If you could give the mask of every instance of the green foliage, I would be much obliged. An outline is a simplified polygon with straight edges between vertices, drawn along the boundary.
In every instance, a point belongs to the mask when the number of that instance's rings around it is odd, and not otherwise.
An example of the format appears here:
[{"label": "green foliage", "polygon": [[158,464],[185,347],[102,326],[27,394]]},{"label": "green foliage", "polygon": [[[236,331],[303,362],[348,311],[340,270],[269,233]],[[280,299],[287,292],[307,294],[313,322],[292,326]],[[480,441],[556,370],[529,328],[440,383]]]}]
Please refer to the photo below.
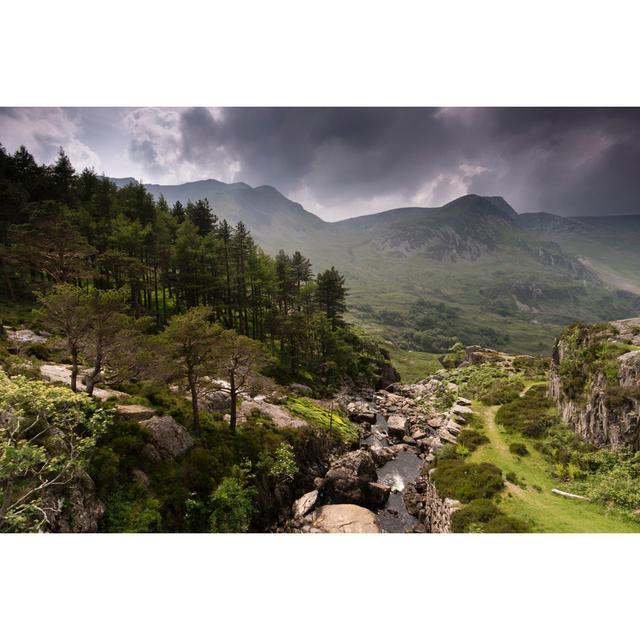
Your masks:
[{"label": "green foliage", "polygon": [[282,442],[272,455],[267,456],[265,462],[267,469],[267,474],[275,480],[277,484],[282,484],[292,481],[299,470],[295,458],[294,450],[291,444],[287,442]]},{"label": "green foliage", "polygon": [[223,479],[211,496],[211,503],[210,530],[215,533],[236,533],[245,532],[249,530],[254,507],[252,500],[256,490],[251,484],[253,477],[250,463],[243,463],[232,468],[231,475]]},{"label": "green foliage", "polygon": [[542,385],[537,385],[532,387],[521,397],[501,406],[496,415],[496,422],[511,432],[517,432],[533,438],[542,436],[549,428],[557,422],[557,413],[552,402],[546,395],[546,388]]},{"label": "green foliage", "polygon": [[473,500],[454,512],[451,519],[453,531],[457,533],[469,532],[470,526],[474,524],[486,523],[503,513],[498,508],[490,499],[482,498]]},{"label": "green foliage", "polygon": [[487,364],[465,366],[456,370],[449,375],[449,379],[458,384],[460,394],[476,399],[487,405],[502,404],[515,399],[524,388],[522,374],[511,374],[503,369]]},{"label": "green foliage", "polygon": [[109,409],[96,405],[88,396],[76,394],[67,388],[60,388],[19,376],[10,378],[0,371],[0,413],[3,424],[0,432],[0,530],[24,531],[45,529],[49,518],[42,506],[47,490],[70,483],[86,468],[95,449],[97,440],[112,423],[112,414]]},{"label": "green foliage", "polygon": [[[563,349],[563,356],[558,366],[562,392],[568,397],[574,400],[581,401],[588,390],[590,383],[596,374],[602,374],[606,383],[611,389],[619,386],[618,367],[618,357],[633,349],[632,345],[612,340],[616,333],[613,325],[603,324],[593,325],[577,324],[572,326],[561,335],[560,339]],[[619,399],[621,395],[613,393],[614,400]]]},{"label": "green foliage", "polygon": [[488,463],[466,463],[460,460],[443,460],[437,465],[432,477],[440,495],[450,497],[465,502],[480,498],[490,498],[502,489],[504,485],[501,472],[495,465]]},{"label": "green foliage", "polygon": [[530,531],[530,529],[526,523],[519,519],[504,515],[500,515],[486,522],[484,529],[485,533],[526,533]]},{"label": "green foliage", "polygon": [[489,441],[486,436],[474,429],[468,428],[462,429],[458,435],[458,444],[463,446],[470,452],[475,451],[480,446]]},{"label": "green foliage", "polygon": [[134,484],[126,489],[121,489],[107,497],[105,514],[101,529],[106,532],[137,533],[149,533],[162,531],[162,521],[159,501]]},{"label": "green foliage", "polygon": [[327,409],[319,405],[311,399],[302,397],[290,397],[286,403],[291,412],[305,419],[313,425],[326,429],[331,435],[335,434],[345,442],[357,442],[359,435],[358,427],[349,421],[342,413],[338,406],[334,406],[333,409]]},{"label": "green foliage", "polygon": [[518,457],[523,457],[529,455],[529,451],[524,443],[518,442],[514,442],[509,444],[509,451],[514,455]]}]

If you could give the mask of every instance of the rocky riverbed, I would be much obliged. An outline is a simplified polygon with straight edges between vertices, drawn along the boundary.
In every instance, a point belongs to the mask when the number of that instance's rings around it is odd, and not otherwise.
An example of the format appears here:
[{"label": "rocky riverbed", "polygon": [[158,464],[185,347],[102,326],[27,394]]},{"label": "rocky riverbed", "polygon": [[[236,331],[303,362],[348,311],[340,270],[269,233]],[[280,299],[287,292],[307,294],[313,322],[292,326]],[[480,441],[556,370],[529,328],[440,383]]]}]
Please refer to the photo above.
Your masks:
[{"label": "rocky riverbed", "polygon": [[[429,469],[437,451],[447,443],[455,444],[459,433],[471,413],[470,401],[457,395],[457,387],[436,374],[415,384],[395,384],[382,391],[365,393],[358,397],[343,397],[338,399],[351,420],[360,425],[361,437],[357,448],[335,458],[324,477],[315,478],[313,490],[302,496],[293,504],[292,517],[281,531],[320,532],[339,532],[358,531],[391,533],[414,532],[425,533],[450,532],[450,517],[459,504],[455,501],[441,498],[429,477]],[[452,404],[444,398],[456,398]]]}]

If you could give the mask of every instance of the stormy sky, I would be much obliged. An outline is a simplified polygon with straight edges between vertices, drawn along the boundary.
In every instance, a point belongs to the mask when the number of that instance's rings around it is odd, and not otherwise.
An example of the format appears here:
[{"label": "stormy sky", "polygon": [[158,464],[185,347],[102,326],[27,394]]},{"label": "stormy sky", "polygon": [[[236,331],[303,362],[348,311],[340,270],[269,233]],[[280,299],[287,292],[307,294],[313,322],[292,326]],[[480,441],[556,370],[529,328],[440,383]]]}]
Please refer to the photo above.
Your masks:
[{"label": "stormy sky", "polygon": [[230,182],[243,181],[255,187],[267,183],[328,221],[404,206],[438,206],[467,193],[504,196],[517,211],[547,211],[563,215],[603,215],[640,213],[640,109],[577,108],[20,108],[0,109],[0,141],[10,153],[24,143],[40,162],[50,162],[62,145],[77,168],[89,167],[113,177],[131,176],[149,183],[174,184],[209,178]]}]

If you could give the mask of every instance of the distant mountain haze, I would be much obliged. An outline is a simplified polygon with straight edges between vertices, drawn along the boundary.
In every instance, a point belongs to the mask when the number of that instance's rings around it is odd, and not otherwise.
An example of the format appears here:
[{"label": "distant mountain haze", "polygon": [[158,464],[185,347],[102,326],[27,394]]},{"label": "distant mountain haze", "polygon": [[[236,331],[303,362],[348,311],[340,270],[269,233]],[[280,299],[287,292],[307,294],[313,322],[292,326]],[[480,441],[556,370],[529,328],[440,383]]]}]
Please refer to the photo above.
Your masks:
[{"label": "distant mountain haze", "polygon": [[[180,185],[144,184],[156,199],[162,194],[169,204],[207,198],[215,215],[234,224],[243,220],[260,246],[270,253],[300,251],[310,257],[317,270],[334,265],[346,275],[350,291],[351,314],[358,322],[409,348],[436,351],[445,332],[467,343],[475,342],[523,352],[546,352],[560,327],[574,321],[596,321],[640,315],[640,253],[636,249],[640,240],[640,215],[568,218],[544,212],[518,214],[502,196],[465,195],[439,207],[405,207],[328,223],[269,186],[252,187],[242,182],[229,184],[215,180],[204,180]],[[121,187],[132,180],[124,177],[113,181]]]}]

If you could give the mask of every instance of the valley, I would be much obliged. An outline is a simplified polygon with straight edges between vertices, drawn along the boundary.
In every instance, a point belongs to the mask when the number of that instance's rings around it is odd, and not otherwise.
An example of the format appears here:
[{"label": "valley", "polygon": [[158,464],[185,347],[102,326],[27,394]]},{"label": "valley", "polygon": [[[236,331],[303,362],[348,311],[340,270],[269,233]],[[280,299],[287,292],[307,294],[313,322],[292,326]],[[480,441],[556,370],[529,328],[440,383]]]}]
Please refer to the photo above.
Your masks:
[{"label": "valley", "polygon": [[566,325],[576,321],[593,322],[640,315],[640,259],[634,248],[640,240],[640,215],[585,218],[567,218],[547,213],[517,213],[503,198],[467,195],[438,208],[403,208],[328,224],[270,187],[253,188],[243,183],[227,185],[214,180],[175,186],[145,185],[155,197],[163,195],[169,203],[207,198],[216,216],[246,223],[260,245],[271,253],[299,250],[324,269],[333,265],[346,275],[350,286],[350,318],[398,346],[418,351],[444,351],[459,340],[466,344],[481,344],[520,353],[549,353],[556,334]]}]

